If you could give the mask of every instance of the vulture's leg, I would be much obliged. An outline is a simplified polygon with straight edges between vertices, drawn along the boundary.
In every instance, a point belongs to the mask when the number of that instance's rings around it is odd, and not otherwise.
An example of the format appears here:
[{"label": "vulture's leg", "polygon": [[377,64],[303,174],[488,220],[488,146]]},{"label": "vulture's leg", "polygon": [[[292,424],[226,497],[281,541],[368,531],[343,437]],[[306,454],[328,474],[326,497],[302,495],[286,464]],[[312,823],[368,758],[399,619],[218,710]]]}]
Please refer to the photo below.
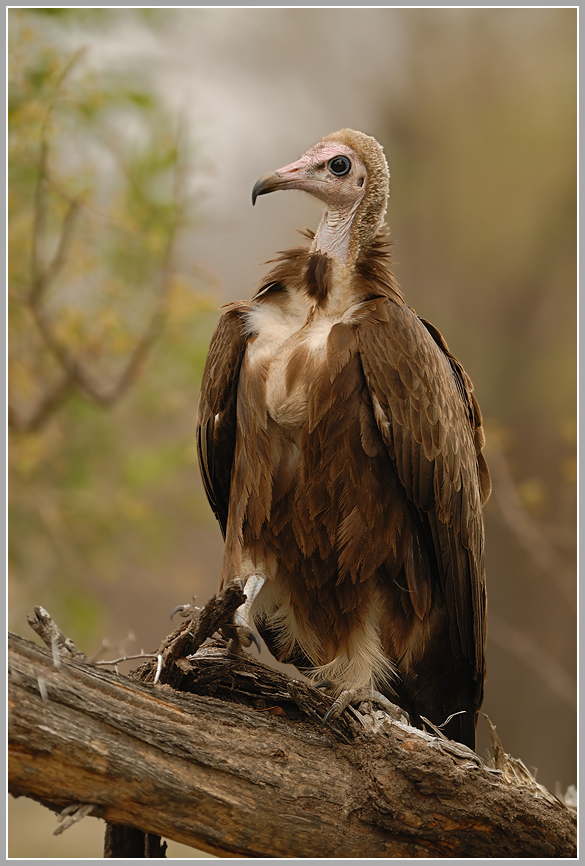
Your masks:
[{"label": "vulture's leg", "polygon": [[248,647],[254,642],[260,653],[260,643],[258,637],[250,628],[250,612],[253,604],[267,579],[261,574],[252,574],[241,582],[246,594],[246,600],[235,612],[233,625],[225,629],[230,641],[228,650],[233,653],[239,652],[242,647]]},{"label": "vulture's leg", "polygon": [[[391,701],[379,692],[370,688],[342,690],[322,720],[325,725],[329,720],[337,718],[341,715],[343,711],[351,705],[358,705],[365,701],[376,705],[391,717],[391,719],[409,724],[410,720],[406,711]],[[365,715],[371,715],[369,712]]]}]

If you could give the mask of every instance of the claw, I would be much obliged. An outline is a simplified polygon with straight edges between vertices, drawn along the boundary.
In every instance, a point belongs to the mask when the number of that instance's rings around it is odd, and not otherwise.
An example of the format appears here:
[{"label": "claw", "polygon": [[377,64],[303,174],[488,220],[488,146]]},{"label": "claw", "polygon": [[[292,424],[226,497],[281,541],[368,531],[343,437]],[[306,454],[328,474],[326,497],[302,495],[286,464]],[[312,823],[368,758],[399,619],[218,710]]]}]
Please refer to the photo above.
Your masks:
[{"label": "claw", "polygon": [[172,620],[175,614],[180,611],[185,611],[189,610],[193,608],[193,606],[189,604],[181,604],[175,606],[172,610],[170,614],[170,619]]},{"label": "claw", "polygon": [[323,718],[320,724],[325,725],[332,719],[338,718],[346,708],[354,704],[358,704],[364,701],[369,701],[376,704],[392,718],[397,721],[405,721],[410,724],[410,719],[408,713],[400,707],[390,701],[378,691],[370,689],[349,689],[341,692],[337,697]]},{"label": "claw", "polygon": [[247,648],[253,643],[255,644],[259,654],[261,651],[261,645],[258,636],[251,630],[247,627],[239,626],[221,629],[222,635],[228,639],[228,652],[235,655],[239,654],[243,647]]},{"label": "claw", "polygon": [[330,720],[330,719],[334,717],[334,714],[335,704],[333,704],[326,713],[324,717],[321,720],[320,725],[325,726]]},{"label": "claw", "polygon": [[236,654],[239,652],[242,647],[249,647],[253,642],[256,646],[259,654],[261,651],[261,645],[258,636],[246,625],[236,622],[232,626],[226,627],[220,630],[223,635],[230,643],[230,652]]},{"label": "claw", "polygon": [[252,631],[250,631],[249,635],[251,639],[251,641],[256,645],[259,655],[261,652],[261,646],[260,641],[257,635]]},{"label": "claw", "polygon": [[242,647],[248,648],[253,643],[256,647],[259,653],[261,653],[261,645],[258,636],[247,626],[236,623],[230,626],[224,627],[220,630],[223,637],[230,642],[230,652],[234,654],[239,653]]}]

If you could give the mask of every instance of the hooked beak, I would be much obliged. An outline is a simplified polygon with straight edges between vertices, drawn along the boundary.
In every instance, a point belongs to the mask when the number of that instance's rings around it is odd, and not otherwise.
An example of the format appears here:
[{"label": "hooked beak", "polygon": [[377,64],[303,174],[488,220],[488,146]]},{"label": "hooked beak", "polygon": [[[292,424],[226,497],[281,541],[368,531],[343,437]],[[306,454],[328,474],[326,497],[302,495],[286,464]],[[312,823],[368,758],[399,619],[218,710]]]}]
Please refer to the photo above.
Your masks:
[{"label": "hooked beak", "polygon": [[284,187],[285,182],[277,172],[276,172],[262,176],[255,184],[252,193],[252,204],[254,205],[258,196],[263,195]]},{"label": "hooked beak", "polygon": [[272,173],[263,176],[255,183],[252,193],[252,204],[254,205],[257,197],[280,189],[300,189],[309,192],[313,191],[314,184],[308,176],[307,171],[308,160],[305,155],[299,160]]}]

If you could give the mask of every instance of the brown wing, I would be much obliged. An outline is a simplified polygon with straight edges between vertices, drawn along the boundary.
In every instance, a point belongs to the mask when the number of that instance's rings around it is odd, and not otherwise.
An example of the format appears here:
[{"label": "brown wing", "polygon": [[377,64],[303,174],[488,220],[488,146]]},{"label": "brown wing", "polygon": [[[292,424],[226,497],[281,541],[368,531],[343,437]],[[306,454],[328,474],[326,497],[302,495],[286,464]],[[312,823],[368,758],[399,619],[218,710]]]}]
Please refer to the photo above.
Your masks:
[{"label": "brown wing", "polygon": [[449,632],[454,655],[468,659],[477,690],[475,699],[480,702],[484,675],[485,611],[485,584],[483,560],[483,527],[481,507],[489,492],[489,475],[481,453],[483,434],[479,409],[473,396],[471,383],[462,368],[449,352],[438,331],[420,319],[407,307],[379,297],[372,304],[373,315],[361,323],[357,330],[360,355],[378,426],[403,486],[421,535],[434,558],[449,620]]},{"label": "brown wing", "polygon": [[221,527],[222,533],[225,538],[229,502],[230,482],[236,435],[236,412],[237,390],[240,368],[246,344],[242,320],[243,314],[249,308],[247,304],[237,303],[229,306],[220,319],[212,338],[203,374],[198,415],[197,437],[200,468],[207,497]]}]

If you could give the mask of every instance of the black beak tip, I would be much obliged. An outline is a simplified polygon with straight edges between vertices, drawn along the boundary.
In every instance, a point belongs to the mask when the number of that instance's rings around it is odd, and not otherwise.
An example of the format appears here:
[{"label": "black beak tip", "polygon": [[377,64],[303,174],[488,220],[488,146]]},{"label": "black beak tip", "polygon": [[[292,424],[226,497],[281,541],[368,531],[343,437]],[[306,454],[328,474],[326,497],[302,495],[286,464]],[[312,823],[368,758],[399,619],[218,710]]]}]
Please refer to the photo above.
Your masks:
[{"label": "black beak tip", "polygon": [[266,175],[257,180],[252,191],[252,204],[254,205],[258,197],[265,194],[273,192],[282,185],[282,181],[280,177],[276,172],[272,174]]},{"label": "black beak tip", "polygon": [[265,178],[260,178],[255,184],[252,191],[252,205],[255,205],[258,196],[263,194],[267,189],[266,181]]}]

